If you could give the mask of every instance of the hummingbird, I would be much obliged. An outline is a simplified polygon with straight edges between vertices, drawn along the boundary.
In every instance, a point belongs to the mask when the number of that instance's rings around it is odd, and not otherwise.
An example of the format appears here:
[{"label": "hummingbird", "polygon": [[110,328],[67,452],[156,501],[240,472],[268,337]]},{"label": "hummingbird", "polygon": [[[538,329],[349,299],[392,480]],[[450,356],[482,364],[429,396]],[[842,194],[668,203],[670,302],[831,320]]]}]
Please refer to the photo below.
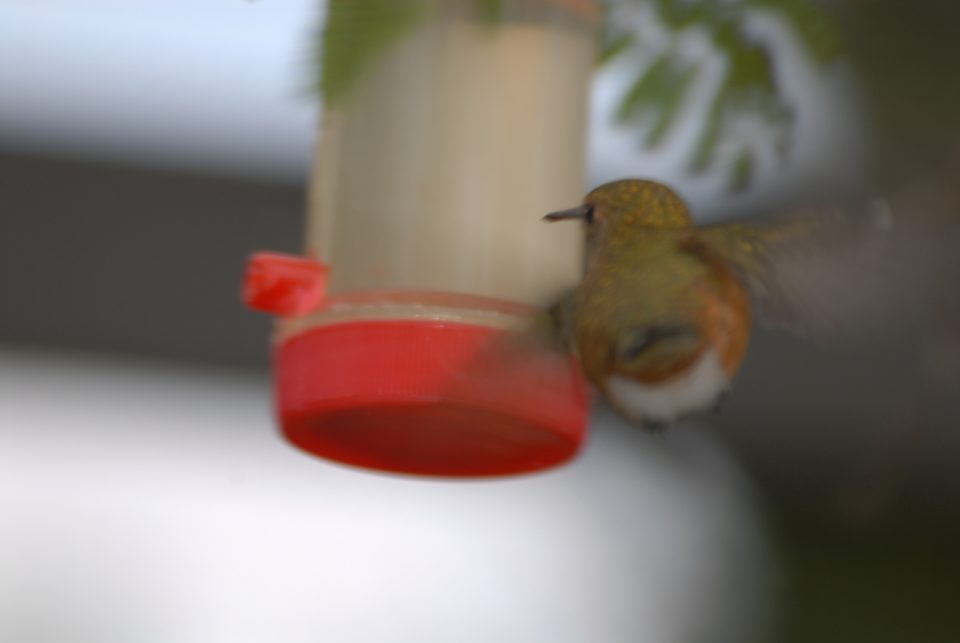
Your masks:
[{"label": "hummingbird", "polygon": [[920,307],[937,252],[902,253],[898,249],[918,246],[907,237],[892,235],[894,207],[882,199],[854,211],[830,208],[804,212],[764,223],[725,223],[696,226],[683,199],[670,187],[651,180],[623,179],[594,188],[577,207],[545,215],[547,221],[579,220],[586,229],[586,264],[581,282],[547,309],[546,325],[558,343],[578,357],[585,377],[621,416],[646,428],[663,428],[689,415],[712,410],[728,392],[744,360],[755,321],[810,334],[846,327],[857,331],[868,320],[882,319],[892,303],[905,310]]}]

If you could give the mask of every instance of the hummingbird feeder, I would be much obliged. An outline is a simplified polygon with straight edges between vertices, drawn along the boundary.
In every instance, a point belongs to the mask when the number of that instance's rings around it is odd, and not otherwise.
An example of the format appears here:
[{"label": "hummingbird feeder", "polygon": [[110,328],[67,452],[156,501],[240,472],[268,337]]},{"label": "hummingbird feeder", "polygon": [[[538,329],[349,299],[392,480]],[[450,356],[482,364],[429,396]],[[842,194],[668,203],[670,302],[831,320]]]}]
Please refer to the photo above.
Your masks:
[{"label": "hummingbird feeder", "polygon": [[[581,271],[582,241],[578,229],[541,224],[540,215],[579,199],[582,192],[588,88],[594,58],[596,6],[585,0],[504,0],[493,18],[480,11],[477,0],[417,1],[420,17],[375,55],[355,55],[369,62],[347,83],[325,89],[325,107],[311,182],[305,257],[257,253],[248,262],[243,292],[248,306],[277,315],[274,342],[275,401],[280,427],[290,442],[308,452],[340,462],[380,470],[437,476],[474,477],[522,473],[555,466],[575,456],[584,436],[588,407],[585,383],[572,360],[524,359],[522,368],[486,371],[485,378],[464,378],[499,332],[520,327],[534,309],[577,281]],[[361,28],[368,23],[336,19],[383,3],[355,0],[330,13],[326,37],[341,28]]]}]

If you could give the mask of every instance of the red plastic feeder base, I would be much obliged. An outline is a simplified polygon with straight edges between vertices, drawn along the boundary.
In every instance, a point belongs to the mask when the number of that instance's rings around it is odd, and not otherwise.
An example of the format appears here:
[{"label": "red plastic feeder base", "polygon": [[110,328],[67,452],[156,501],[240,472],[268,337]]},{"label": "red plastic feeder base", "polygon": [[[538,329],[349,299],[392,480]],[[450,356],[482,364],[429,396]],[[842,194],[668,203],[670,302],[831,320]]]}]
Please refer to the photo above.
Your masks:
[{"label": "red plastic feeder base", "polygon": [[315,327],[285,341],[276,352],[276,396],[282,431],[293,444],[308,452],[347,464],[387,471],[436,476],[475,477],[515,474],[545,469],[559,464],[576,455],[584,436],[587,414],[587,394],[579,371],[565,358],[513,345],[509,351],[499,349],[491,328],[463,323],[406,320],[348,322]]}]

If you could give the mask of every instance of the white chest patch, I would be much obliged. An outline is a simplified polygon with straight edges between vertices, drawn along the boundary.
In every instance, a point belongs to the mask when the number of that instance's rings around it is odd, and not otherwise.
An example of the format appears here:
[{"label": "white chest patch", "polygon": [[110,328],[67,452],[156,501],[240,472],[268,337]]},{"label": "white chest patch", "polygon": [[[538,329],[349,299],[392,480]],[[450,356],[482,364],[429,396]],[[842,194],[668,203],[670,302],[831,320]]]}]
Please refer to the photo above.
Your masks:
[{"label": "white chest patch", "polygon": [[686,414],[705,410],[714,405],[722,392],[727,388],[729,381],[721,365],[716,350],[710,349],[700,359],[690,371],[659,384],[647,385],[615,374],[606,380],[606,392],[611,401],[625,414],[636,421],[643,420],[670,423]]}]

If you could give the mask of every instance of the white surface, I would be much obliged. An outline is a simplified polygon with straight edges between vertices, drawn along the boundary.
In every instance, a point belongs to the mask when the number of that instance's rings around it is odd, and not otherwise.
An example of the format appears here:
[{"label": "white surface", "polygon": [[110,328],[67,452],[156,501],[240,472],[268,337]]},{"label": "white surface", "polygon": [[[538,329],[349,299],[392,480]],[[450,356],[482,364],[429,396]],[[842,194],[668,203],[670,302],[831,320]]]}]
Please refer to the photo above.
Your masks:
[{"label": "white surface", "polygon": [[46,356],[6,350],[0,358],[0,641],[346,642],[625,642],[746,641],[758,622],[763,588],[763,545],[741,475],[703,433],[683,428],[659,440],[625,428],[603,414],[588,449],[575,464],[546,474],[483,482],[446,482],[374,474],[333,465],[298,452],[278,439],[271,425],[267,382],[261,378],[138,364]]}]

